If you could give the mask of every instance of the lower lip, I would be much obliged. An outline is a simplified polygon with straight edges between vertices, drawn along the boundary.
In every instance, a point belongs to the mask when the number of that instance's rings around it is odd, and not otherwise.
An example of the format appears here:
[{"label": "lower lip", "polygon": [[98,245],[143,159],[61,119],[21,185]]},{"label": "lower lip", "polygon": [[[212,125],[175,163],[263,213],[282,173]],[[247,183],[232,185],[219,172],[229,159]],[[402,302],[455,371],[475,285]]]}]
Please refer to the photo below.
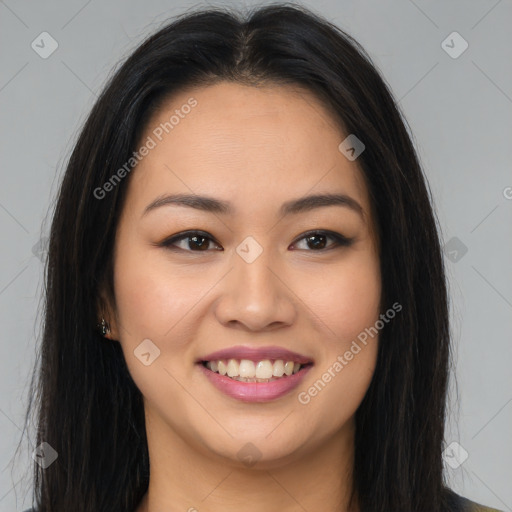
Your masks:
[{"label": "lower lip", "polygon": [[267,383],[261,383],[255,382],[251,383],[238,381],[211,371],[201,363],[197,363],[200,369],[208,379],[218,390],[231,397],[244,402],[265,402],[277,399],[287,394],[297,387],[306,375],[313,365],[309,365],[302,368],[296,373]]}]

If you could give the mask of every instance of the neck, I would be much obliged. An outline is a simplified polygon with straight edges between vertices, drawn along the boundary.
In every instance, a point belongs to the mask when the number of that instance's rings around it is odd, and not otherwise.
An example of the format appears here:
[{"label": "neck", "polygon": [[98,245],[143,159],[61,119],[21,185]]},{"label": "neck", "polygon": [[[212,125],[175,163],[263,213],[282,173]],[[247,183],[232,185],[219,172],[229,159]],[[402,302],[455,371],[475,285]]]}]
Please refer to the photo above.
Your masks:
[{"label": "neck", "polygon": [[240,467],[240,462],[204,453],[204,448],[192,446],[160,419],[146,419],[152,428],[147,430],[150,465],[150,479],[148,491],[135,512],[153,512],[165,510],[228,512],[243,510],[247,512],[266,512],[273,509],[282,512],[302,512],[306,510],[317,510],[320,502],[323,512],[358,512],[357,502],[349,510],[354,454],[354,425],[353,420],[348,423],[337,433],[320,445],[290,455],[286,460],[265,461],[263,457],[252,467]]}]

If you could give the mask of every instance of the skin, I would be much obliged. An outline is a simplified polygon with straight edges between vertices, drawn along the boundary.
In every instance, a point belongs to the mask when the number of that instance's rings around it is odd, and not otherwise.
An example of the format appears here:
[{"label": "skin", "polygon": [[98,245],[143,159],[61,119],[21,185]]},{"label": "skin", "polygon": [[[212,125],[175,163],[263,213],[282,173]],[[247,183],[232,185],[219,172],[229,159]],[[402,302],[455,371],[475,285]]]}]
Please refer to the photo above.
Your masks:
[{"label": "skin", "polygon": [[[318,510],[331,511],[347,510],[354,455],[354,415],[368,388],[375,368],[379,337],[375,337],[305,406],[298,401],[297,393],[308,390],[365,329],[378,321],[381,286],[378,253],[368,194],[357,160],[351,163],[337,148],[346,136],[325,107],[309,92],[289,86],[249,87],[223,81],[217,85],[191,89],[176,95],[150,120],[143,140],[192,96],[199,102],[132,171],[116,237],[114,264],[115,308],[110,307],[111,338],[120,341],[130,372],[144,399],[151,471],[149,489],[135,512],[207,510],[213,512],[243,510],[250,512]],[[244,403],[224,395],[210,384],[194,363],[198,357],[235,345],[260,346],[277,345],[310,357],[316,363],[299,387],[285,396],[266,403]],[[232,202],[233,215],[206,212],[184,206],[165,205],[143,215],[146,206],[164,193],[194,193]],[[277,212],[282,203],[314,193],[344,193],[360,203],[362,214],[345,206],[327,206],[281,218]],[[206,250],[195,250],[188,238],[178,242],[175,252],[158,244],[172,235],[196,228],[212,236]],[[301,236],[309,230],[330,230],[354,239],[350,246],[335,247],[335,241],[327,237],[325,249],[318,249]],[[252,236],[264,250],[250,265],[238,255],[235,248],[248,236]],[[143,339],[149,339],[160,349],[160,356],[146,367],[133,353]],[[250,468],[236,455],[249,442],[256,446],[261,458]]]}]

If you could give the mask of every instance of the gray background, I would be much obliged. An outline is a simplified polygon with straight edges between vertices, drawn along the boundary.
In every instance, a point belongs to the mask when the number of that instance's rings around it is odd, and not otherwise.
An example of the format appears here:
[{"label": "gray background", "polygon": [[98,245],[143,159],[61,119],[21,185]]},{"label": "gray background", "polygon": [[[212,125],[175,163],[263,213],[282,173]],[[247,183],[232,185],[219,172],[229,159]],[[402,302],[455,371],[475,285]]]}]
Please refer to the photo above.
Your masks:
[{"label": "gray background", "polygon": [[[457,379],[460,407],[455,402],[455,387],[452,381],[450,416],[445,443],[459,442],[469,456],[457,469],[446,465],[446,477],[455,490],[469,498],[503,510],[512,510],[511,429],[512,422],[511,347],[512,309],[512,187],[512,88],[512,4],[510,0],[440,1],[320,0],[303,2],[354,36],[367,49],[393,90],[409,122],[433,193],[444,238],[451,296]],[[24,443],[17,459],[13,459],[24,419],[28,385],[40,319],[37,314],[42,286],[42,265],[38,245],[43,247],[49,223],[43,223],[78,130],[114,65],[168,18],[194,6],[229,4],[154,0],[121,2],[117,0],[27,1],[0,1],[0,45],[2,74],[0,80],[1,136],[0,227],[2,244],[0,274],[1,369],[0,428],[0,511],[22,510],[29,504],[30,478],[25,473],[31,461],[31,444]],[[58,49],[46,59],[41,58],[30,45],[45,30],[58,42]],[[458,58],[451,58],[440,44],[455,30],[470,44]],[[453,52],[461,48],[460,42],[448,40]],[[237,6],[251,6],[257,2],[232,2]]]}]

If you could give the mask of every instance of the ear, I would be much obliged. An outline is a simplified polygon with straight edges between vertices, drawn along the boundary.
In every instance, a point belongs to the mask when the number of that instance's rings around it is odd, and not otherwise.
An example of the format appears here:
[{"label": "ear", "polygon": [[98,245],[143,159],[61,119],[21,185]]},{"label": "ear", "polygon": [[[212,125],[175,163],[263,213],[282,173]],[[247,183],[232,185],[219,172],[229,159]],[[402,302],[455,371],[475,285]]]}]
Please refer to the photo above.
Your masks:
[{"label": "ear", "polygon": [[102,287],[97,302],[97,324],[100,324],[103,317],[108,325],[109,331],[104,336],[104,337],[115,341],[119,339],[119,332],[115,306],[112,304],[113,300],[109,298],[109,294]]}]

